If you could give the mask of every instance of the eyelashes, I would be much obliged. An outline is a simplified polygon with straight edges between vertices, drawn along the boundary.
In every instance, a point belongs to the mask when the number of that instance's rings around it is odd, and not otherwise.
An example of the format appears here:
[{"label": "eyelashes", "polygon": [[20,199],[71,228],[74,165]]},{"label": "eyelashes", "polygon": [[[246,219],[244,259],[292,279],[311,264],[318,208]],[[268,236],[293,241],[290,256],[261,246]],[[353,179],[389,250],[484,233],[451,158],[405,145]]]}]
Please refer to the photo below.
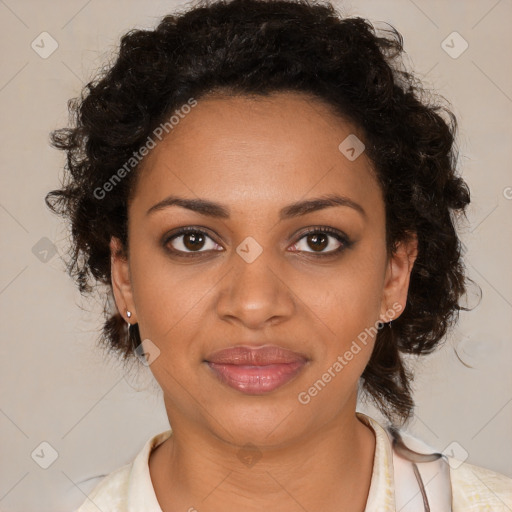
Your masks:
[{"label": "eyelashes", "polygon": [[193,257],[211,251],[219,251],[219,249],[211,248],[207,251],[189,251],[184,244],[184,241],[180,241],[178,245],[182,245],[183,249],[177,249],[170,246],[171,242],[182,237],[189,237],[187,241],[189,243],[200,245],[204,239],[209,239],[214,245],[218,245],[213,240],[207,232],[201,229],[192,227],[185,227],[187,228],[182,228],[170,237],[165,238],[164,243],[164,247],[172,254],[180,256],[190,257],[190,255]]},{"label": "eyelashes", "polygon": [[[354,242],[344,233],[335,229],[325,226],[316,226],[306,230],[299,234],[292,246],[292,252],[297,253],[304,253],[315,258],[321,258],[332,257],[340,254],[352,246]],[[222,252],[223,250],[213,239],[208,232],[203,229],[196,227],[191,226],[182,228],[164,237],[162,244],[165,250],[173,256],[181,258],[196,258],[202,255],[214,252]],[[333,249],[332,246],[338,242],[339,246]],[[305,250],[304,248],[311,249],[310,242],[313,246],[312,250]],[[316,245],[319,250],[314,250],[315,244]],[[303,248],[297,248],[301,243]]]},{"label": "eyelashes", "polygon": [[312,236],[313,243],[316,244],[320,241],[321,246],[327,241],[327,247],[332,245],[328,238],[334,239],[339,243],[339,247],[337,248],[324,251],[325,247],[321,247],[320,246],[321,251],[295,249],[294,252],[304,252],[315,257],[326,257],[339,254],[348,248],[352,246],[353,242],[344,233],[329,227],[313,227],[315,228],[310,228],[300,234],[298,240],[294,244],[295,248],[300,242],[305,241],[305,245],[307,248],[308,238]]}]

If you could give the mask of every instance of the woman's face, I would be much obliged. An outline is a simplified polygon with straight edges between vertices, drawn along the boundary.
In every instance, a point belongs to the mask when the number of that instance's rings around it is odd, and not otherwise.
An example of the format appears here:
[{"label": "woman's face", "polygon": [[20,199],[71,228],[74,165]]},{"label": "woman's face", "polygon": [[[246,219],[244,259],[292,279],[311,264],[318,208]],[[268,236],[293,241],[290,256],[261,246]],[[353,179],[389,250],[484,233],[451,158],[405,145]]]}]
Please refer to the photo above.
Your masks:
[{"label": "woman's face", "polygon": [[[149,367],[163,390],[169,420],[174,429],[199,429],[233,443],[271,445],[287,442],[354,415],[359,378],[368,362],[374,343],[376,322],[398,316],[405,304],[409,275],[414,258],[411,246],[401,246],[394,257],[387,259],[385,240],[385,211],[383,198],[364,151],[359,156],[361,133],[335,115],[323,104],[300,94],[281,93],[257,100],[246,97],[201,99],[147,156],[129,210],[129,262],[113,257],[113,287],[120,312],[132,311],[131,323],[138,322],[145,350],[156,356]],[[254,349],[269,344],[290,351],[281,360],[241,360],[236,354],[212,366],[214,352],[240,345]],[[170,196],[192,202],[190,208],[169,203]],[[204,200],[217,206],[196,208]],[[310,201],[339,198],[329,204]],[[188,234],[179,232],[183,228],[193,228]]]}]

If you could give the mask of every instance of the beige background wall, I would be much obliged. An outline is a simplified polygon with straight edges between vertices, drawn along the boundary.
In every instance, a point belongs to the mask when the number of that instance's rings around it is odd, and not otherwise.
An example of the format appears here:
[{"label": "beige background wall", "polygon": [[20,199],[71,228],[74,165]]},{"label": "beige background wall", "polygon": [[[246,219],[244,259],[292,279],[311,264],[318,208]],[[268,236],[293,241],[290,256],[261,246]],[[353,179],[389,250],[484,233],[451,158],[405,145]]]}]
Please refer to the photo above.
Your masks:
[{"label": "beige background wall", "polygon": [[[0,475],[0,511],[72,511],[104,475],[131,461],[151,434],[169,428],[162,401],[149,373],[135,380],[112,361],[103,361],[94,347],[100,324],[101,304],[82,302],[58,255],[65,251],[65,230],[60,221],[48,212],[42,199],[49,189],[56,187],[63,156],[48,146],[48,132],[67,123],[66,100],[75,96],[115,48],[120,36],[131,27],[151,27],[178,3],[173,1],[95,0],[0,0],[2,63],[0,70],[1,152],[0,226],[1,230],[0,306],[1,310],[0,428],[1,438]],[[452,103],[460,124],[461,169],[473,192],[469,224],[462,236],[466,246],[469,275],[481,285],[484,297],[474,312],[462,314],[460,323],[439,352],[425,360],[416,380],[417,412],[408,430],[441,451],[456,441],[455,455],[468,454],[468,461],[512,476],[512,371],[512,276],[510,258],[512,251],[512,196],[511,151],[512,75],[510,67],[512,3],[508,0],[400,0],[344,2],[345,12],[393,24],[403,35],[411,64]],[[48,32],[59,46],[49,57],[43,59],[30,45],[43,32]],[[456,30],[470,46],[459,55],[465,41],[454,35],[447,39],[450,55],[442,48],[442,42]],[[57,459],[47,470],[35,462],[49,463],[54,449]],[[51,40],[46,38],[45,49],[37,48],[39,52],[49,51]],[[455,348],[462,359],[473,368],[466,367],[457,359]]]}]

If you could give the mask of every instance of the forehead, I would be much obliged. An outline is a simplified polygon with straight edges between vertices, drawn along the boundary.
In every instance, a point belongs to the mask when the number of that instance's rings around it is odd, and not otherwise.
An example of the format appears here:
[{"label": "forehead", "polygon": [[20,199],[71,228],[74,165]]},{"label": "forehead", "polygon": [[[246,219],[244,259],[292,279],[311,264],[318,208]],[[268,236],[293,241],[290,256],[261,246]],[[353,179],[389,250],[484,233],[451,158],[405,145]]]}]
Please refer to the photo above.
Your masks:
[{"label": "forehead", "polygon": [[174,118],[177,122],[166,136],[150,152],[143,163],[132,207],[148,207],[171,194],[179,194],[191,197],[206,197],[237,206],[257,209],[270,208],[313,195],[336,192],[352,197],[359,202],[374,201],[380,199],[380,190],[374,177],[371,163],[364,153],[355,159],[349,159],[339,147],[343,141],[361,140],[363,137],[357,127],[333,113],[329,106],[319,100],[303,94],[282,92],[263,97],[232,96],[228,97],[217,96],[201,98],[186,114]]}]

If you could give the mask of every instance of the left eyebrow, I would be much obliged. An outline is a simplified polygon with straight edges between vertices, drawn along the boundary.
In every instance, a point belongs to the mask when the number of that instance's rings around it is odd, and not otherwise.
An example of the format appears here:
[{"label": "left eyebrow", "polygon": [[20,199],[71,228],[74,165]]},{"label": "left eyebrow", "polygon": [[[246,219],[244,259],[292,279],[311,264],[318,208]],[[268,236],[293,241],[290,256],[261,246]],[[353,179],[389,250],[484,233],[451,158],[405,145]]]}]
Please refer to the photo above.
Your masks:
[{"label": "left eyebrow", "polygon": [[321,197],[309,199],[291,204],[285,207],[280,210],[280,219],[283,220],[304,215],[316,211],[331,207],[342,206],[351,208],[359,212],[365,219],[367,215],[363,207],[359,204],[347,197],[334,194],[330,194]]},{"label": "left eyebrow", "polygon": [[[301,216],[330,207],[342,206],[352,208],[366,218],[367,215],[363,207],[359,204],[347,197],[334,194],[330,194],[321,197],[309,199],[293,203],[282,208],[279,212],[280,221]],[[194,199],[175,196],[169,196],[151,207],[146,213],[146,215],[165,208],[173,206],[179,206],[194,211],[203,215],[217,218],[230,219],[230,209],[224,205],[205,199]]]}]

